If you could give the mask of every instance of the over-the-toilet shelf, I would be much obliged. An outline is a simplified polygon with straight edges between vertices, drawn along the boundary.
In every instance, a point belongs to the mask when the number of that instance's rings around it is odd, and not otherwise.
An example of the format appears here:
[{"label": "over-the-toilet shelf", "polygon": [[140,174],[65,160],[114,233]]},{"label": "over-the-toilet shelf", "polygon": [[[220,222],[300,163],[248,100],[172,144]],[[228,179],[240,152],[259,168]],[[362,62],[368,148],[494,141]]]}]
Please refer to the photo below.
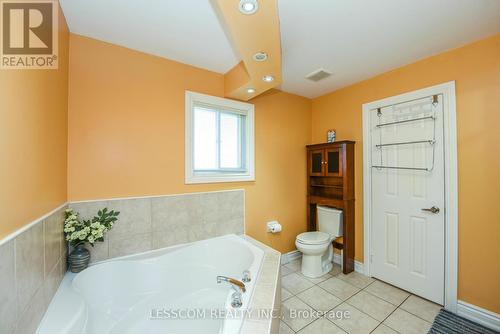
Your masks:
[{"label": "over-the-toilet shelf", "polygon": [[333,247],[342,249],[343,265],[343,272],[346,274],[354,270],[354,261],[355,253],[354,248],[355,230],[354,226],[355,222],[354,211],[355,204],[354,185],[354,141],[337,141],[339,142],[310,145],[307,146],[308,179],[307,208],[308,230],[314,232],[317,228],[316,223],[317,219],[316,214],[316,209],[317,205],[327,206],[338,209],[343,211],[343,237],[337,239],[333,241]]}]

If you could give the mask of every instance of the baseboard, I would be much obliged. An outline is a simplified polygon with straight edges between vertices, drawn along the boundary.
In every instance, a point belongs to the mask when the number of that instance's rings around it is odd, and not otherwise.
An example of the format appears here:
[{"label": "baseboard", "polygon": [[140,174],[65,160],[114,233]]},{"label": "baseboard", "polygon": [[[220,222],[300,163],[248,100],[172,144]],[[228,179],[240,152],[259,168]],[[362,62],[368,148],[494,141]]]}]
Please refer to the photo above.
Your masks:
[{"label": "baseboard", "polygon": [[296,250],[290,252],[282,254],[281,259],[281,264],[283,265],[288,263],[294,260],[301,258],[301,254],[300,251]]},{"label": "baseboard", "polygon": [[[282,254],[281,259],[281,265],[286,264],[294,260],[299,259],[301,258],[301,254],[299,250],[295,250],[290,252]],[[364,274],[364,267],[363,263],[356,261],[355,262],[355,271],[359,273]],[[335,253],[334,256],[333,262],[337,264],[342,265],[342,256],[339,254]]]},{"label": "baseboard", "polygon": [[457,306],[457,313],[458,315],[499,332],[500,332],[500,315],[494,312],[484,309],[472,304],[459,300]]}]

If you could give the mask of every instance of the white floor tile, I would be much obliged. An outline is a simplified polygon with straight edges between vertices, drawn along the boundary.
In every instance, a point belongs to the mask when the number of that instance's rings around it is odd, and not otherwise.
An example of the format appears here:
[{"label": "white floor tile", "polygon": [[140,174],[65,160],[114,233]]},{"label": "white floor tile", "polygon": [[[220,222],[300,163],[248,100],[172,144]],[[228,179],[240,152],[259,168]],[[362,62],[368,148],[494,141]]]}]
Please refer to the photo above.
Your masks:
[{"label": "white floor tile", "polygon": [[284,321],[280,321],[280,325],[279,334],[291,334],[295,333],[291,328],[286,325]]},{"label": "white floor tile", "polygon": [[291,270],[295,272],[296,271],[300,271],[301,267],[301,259],[296,259],[298,260],[294,260],[286,264],[285,263],[285,268],[286,267]]},{"label": "white floor tile", "polygon": [[281,300],[284,301],[292,297],[293,295],[293,294],[284,288],[281,288]]},{"label": "white floor tile", "polygon": [[442,307],[442,306],[416,296],[412,295],[400,306],[400,308],[409,312],[427,321],[432,323]]},{"label": "white floor tile", "polygon": [[337,297],[343,300],[347,299],[359,291],[359,289],[335,277],[333,277],[319,284],[320,287],[331,293]]},{"label": "white floor tile", "polygon": [[354,307],[346,303],[343,303],[335,308],[334,311],[348,311],[350,316],[343,319],[331,319],[335,324],[350,334],[367,334],[374,330],[380,323],[380,322],[372,318],[366,314],[360,311]]},{"label": "white floor tile", "polygon": [[322,282],[332,277],[333,276],[328,273],[322,276],[315,278],[311,278],[304,275],[303,275],[300,271],[296,273],[303,277],[315,284],[321,283]]},{"label": "white floor tile", "polygon": [[383,321],[388,316],[396,309],[396,306],[385,301],[371,294],[364,291],[359,292],[346,301],[348,303],[379,321]]},{"label": "white floor tile", "polygon": [[366,291],[380,298],[381,298],[390,303],[399,306],[410,294],[403,290],[397,288],[393,286],[378,280],[368,286],[365,290]]},{"label": "white floor tile", "polygon": [[297,331],[303,328],[316,319],[314,316],[315,312],[312,308],[296,297],[293,297],[283,302],[282,307],[283,320],[292,330]]},{"label": "white floor tile", "polygon": [[286,276],[282,277],[282,287],[286,289],[294,295],[299,293],[313,286],[314,284],[296,273],[293,273]]},{"label": "white floor tile", "polygon": [[348,283],[361,289],[365,288],[366,287],[370,284],[374,282],[374,279],[372,278],[356,272],[352,272],[346,275],[342,273],[336,276],[338,278]]},{"label": "white floor tile", "polygon": [[381,324],[371,333],[374,334],[399,334],[399,333],[388,327],[383,324]]},{"label": "white floor tile", "polygon": [[330,310],[343,302],[341,300],[318,286],[315,286],[302,292],[296,296],[316,310],[325,312]]},{"label": "white floor tile", "polygon": [[330,275],[335,276],[341,273],[342,271],[342,269],[340,265],[334,263],[332,268],[330,272],[329,273]]},{"label": "white floor tile", "polygon": [[328,320],[323,318],[320,318],[307,326],[297,333],[302,334],[345,334],[345,332],[337,326]]},{"label": "white floor tile", "polygon": [[401,309],[396,309],[384,322],[384,324],[400,333],[405,334],[427,334],[431,327],[431,323],[423,320]]}]

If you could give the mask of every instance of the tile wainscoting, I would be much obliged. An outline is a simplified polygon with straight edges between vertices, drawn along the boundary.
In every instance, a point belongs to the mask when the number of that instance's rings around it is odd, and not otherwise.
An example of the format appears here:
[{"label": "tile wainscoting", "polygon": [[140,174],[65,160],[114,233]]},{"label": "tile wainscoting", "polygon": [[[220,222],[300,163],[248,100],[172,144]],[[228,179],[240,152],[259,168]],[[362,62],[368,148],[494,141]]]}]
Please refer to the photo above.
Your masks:
[{"label": "tile wainscoting", "polygon": [[[244,190],[226,191],[138,198],[77,202],[68,204],[85,219],[91,218],[103,207],[120,211],[119,220],[107,235],[105,241],[89,248],[92,263],[116,257],[128,255],[233,233],[244,234]],[[68,205],[63,205],[49,214],[33,222],[1,242],[0,247],[0,334],[34,333],[38,326],[61,282],[67,269],[66,261],[68,250],[63,231],[64,212]]]},{"label": "tile wainscoting", "polygon": [[49,304],[57,290],[66,270],[66,262],[67,248],[63,232],[64,212],[66,204],[48,215],[30,224],[28,228],[9,240],[0,244],[0,333],[4,334],[21,333],[34,333]]},{"label": "tile wainscoting", "polygon": [[98,262],[108,259],[210,238],[227,234],[244,234],[244,190],[223,191],[124,199],[119,199],[77,202],[71,203],[70,207],[79,213],[82,218],[87,219],[92,218],[98,210],[106,207],[110,209],[120,211],[118,219],[112,230],[108,232],[105,241],[89,248],[91,255],[91,262]]}]

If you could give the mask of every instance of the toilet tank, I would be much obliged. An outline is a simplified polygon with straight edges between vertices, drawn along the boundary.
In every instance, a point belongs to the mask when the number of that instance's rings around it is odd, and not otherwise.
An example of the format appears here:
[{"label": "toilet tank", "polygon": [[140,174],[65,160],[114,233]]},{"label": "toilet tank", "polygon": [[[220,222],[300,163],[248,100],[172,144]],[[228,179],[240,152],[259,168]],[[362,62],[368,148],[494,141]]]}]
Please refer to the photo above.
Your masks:
[{"label": "toilet tank", "polygon": [[330,234],[334,238],[342,236],[342,211],[333,208],[317,205],[317,214],[318,230],[322,232]]}]

